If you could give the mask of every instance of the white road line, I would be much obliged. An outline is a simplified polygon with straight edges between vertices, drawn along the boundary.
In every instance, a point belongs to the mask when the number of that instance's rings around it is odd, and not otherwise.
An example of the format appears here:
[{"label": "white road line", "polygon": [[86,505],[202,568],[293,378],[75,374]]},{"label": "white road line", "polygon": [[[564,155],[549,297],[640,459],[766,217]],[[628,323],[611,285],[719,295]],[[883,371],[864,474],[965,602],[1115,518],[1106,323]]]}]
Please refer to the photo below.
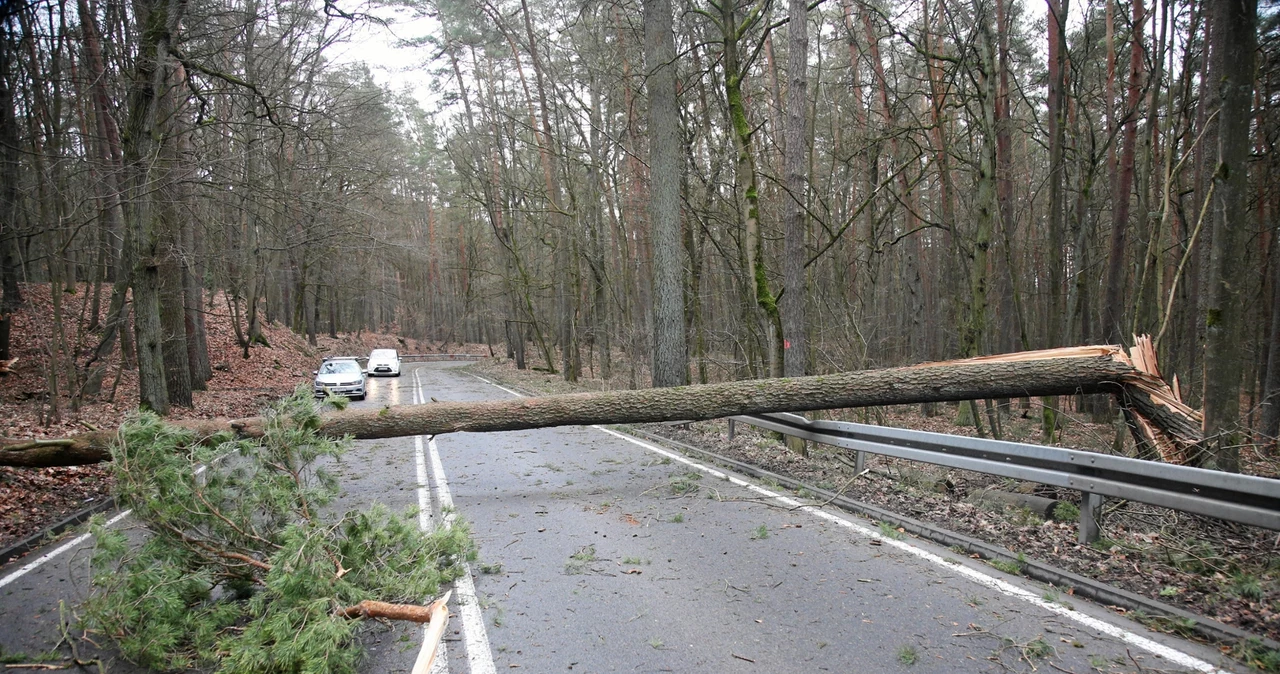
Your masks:
[{"label": "white road line", "polygon": [[[457,611],[462,621],[462,633],[469,664],[469,674],[497,674],[492,653],[473,580],[471,566],[465,562],[460,562],[464,573],[453,583],[458,600]],[[430,470],[436,489],[436,496],[443,514],[443,526],[451,527],[456,518],[451,493],[435,439],[430,436],[427,443]],[[417,400],[422,403],[425,399],[415,370],[415,395]],[[421,436],[417,436],[419,451],[421,446]],[[420,484],[425,486],[426,480],[420,477]],[[438,668],[432,668],[434,674]]]},{"label": "white road line", "polygon": [[[423,436],[414,436],[418,507],[419,511],[418,516],[420,530],[427,532],[431,531],[433,515],[430,500],[429,487],[429,480],[426,463]],[[417,405],[422,399],[420,381],[416,367],[413,374],[413,391],[412,402]],[[396,404],[399,404],[399,392],[397,387],[396,396]]]},{"label": "white road line", "polygon": [[[429,491],[430,487],[422,435],[414,436],[418,507],[418,519],[420,530],[429,533],[433,527],[433,516]],[[411,673],[418,674],[425,669],[425,662],[430,656],[431,649],[428,640],[430,625],[423,625],[423,642]],[[449,674],[447,644],[442,640],[439,645],[436,656],[430,669],[430,674]],[[413,388],[412,403],[417,404],[423,400],[418,369],[414,367],[413,376]],[[395,402],[399,405],[399,386],[396,387]]]},{"label": "white road line", "polygon": [[[13,573],[0,580],[0,588],[4,587],[67,551],[74,548],[88,540],[93,534],[87,533],[76,537],[33,561],[25,565]],[[126,510],[106,521],[106,526],[111,526],[130,514],[131,510]]]},{"label": "white road line", "polygon": [[[69,541],[20,568],[12,574],[0,580],[0,589],[21,577],[89,539],[93,534],[85,533]],[[107,527],[113,526],[131,513],[131,509],[120,512],[105,523]],[[194,475],[200,475],[208,468],[204,464],[195,469]],[[225,454],[216,458],[215,461],[220,460]]]},{"label": "white road line", "polygon": [[526,397],[522,394],[502,386],[484,378],[474,374],[468,373],[473,377],[483,382],[499,389],[515,397]]},{"label": "white road line", "polygon": [[[458,611],[462,619],[463,635],[470,666],[470,674],[497,674],[483,618],[472,578],[471,567],[464,560],[461,564],[464,573],[454,583],[459,598]],[[451,495],[435,439],[431,438],[428,442],[431,468],[437,489],[437,495],[444,517],[445,527],[452,526],[456,516]]]},{"label": "white road line", "polygon": [[[882,544],[893,547],[956,573],[972,581],[1012,597],[1023,600],[1036,606],[1161,657],[1179,666],[1208,674],[1231,674],[1192,655],[1149,639],[1119,626],[1048,601],[1018,586],[963,565],[950,563],[937,555],[905,541],[884,537],[878,532],[823,510],[813,507],[692,460],[685,456],[598,425],[591,427],[603,432],[689,466],[715,478],[726,479],[736,485],[744,487],[788,507],[801,509],[819,518],[851,530],[863,536],[880,540]],[[472,374],[478,379],[517,397],[525,396]]]},{"label": "white road line", "polygon": [[655,445],[600,426],[591,427],[696,469],[714,477],[728,480],[788,507],[803,510],[819,518],[851,530],[865,537],[878,539],[885,545],[893,547],[953,572],[1008,596],[1017,598],[1163,658],[1179,666],[1210,674],[1230,674],[1203,660],[1147,638],[1105,621],[1048,601],[1020,587],[963,565],[950,563],[937,555],[907,542],[883,536],[878,532],[851,521],[727,474]]},{"label": "white road line", "polygon": [[429,484],[426,465],[424,447],[422,436],[414,436],[416,470],[418,487],[418,519],[420,530],[427,532],[431,531],[433,514],[430,502],[429,489]]}]

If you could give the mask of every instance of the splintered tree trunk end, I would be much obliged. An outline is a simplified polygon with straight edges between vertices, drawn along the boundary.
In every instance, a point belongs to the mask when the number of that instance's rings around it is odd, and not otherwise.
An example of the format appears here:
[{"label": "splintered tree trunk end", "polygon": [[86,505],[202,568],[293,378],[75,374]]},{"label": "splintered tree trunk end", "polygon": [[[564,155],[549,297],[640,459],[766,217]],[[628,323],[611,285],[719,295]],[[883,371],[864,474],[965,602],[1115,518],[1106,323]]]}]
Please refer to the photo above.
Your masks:
[{"label": "splintered tree trunk end", "polygon": [[1121,398],[1127,424],[1139,448],[1154,450],[1165,463],[1187,464],[1199,452],[1203,439],[1203,417],[1201,413],[1184,404],[1175,377],[1173,387],[1164,381],[1159,370],[1156,350],[1149,335],[1135,336],[1135,344],[1126,356],[1123,352],[1116,354],[1117,359],[1131,363],[1137,372],[1126,379],[1124,394]]}]

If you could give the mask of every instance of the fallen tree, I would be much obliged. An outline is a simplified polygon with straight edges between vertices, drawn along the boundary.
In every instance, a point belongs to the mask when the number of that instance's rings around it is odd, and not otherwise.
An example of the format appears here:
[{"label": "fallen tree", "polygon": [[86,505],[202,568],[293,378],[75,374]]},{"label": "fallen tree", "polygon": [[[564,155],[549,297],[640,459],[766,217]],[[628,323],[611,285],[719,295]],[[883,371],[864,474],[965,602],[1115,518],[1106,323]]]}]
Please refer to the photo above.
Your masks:
[{"label": "fallen tree", "polygon": [[[94,545],[89,565],[90,594],[78,611],[87,634],[111,642],[124,658],[148,668],[165,671],[196,669],[232,674],[270,672],[356,673],[361,663],[361,632],[371,619],[406,620],[429,624],[428,642],[434,650],[447,621],[448,594],[425,606],[418,604],[464,574],[476,552],[466,525],[459,523],[421,531],[415,510],[395,514],[378,503],[366,510],[342,512],[331,506],[342,489],[321,459],[339,458],[350,443],[317,435],[319,417],[307,391],[303,391],[272,406],[263,436],[252,440],[230,440],[192,447],[196,438],[150,414],[139,414],[122,425],[114,465],[116,500],[146,533],[107,527],[100,515],[91,525]],[[429,663],[420,658],[414,673],[429,671]]]},{"label": "fallen tree", "polygon": [[[1166,461],[1183,462],[1202,441],[1201,420],[1158,375],[1152,354],[1131,356],[1118,346],[1087,346],[999,355],[894,368],[794,378],[750,380],[708,385],[574,394],[474,402],[440,402],[369,409],[348,409],[324,415],[317,430],[325,436],[370,439],[464,432],[506,431],[555,426],[712,419],[745,414],[1003,398],[1103,393],[1114,394],[1132,420],[1131,426],[1139,443],[1156,449]],[[101,431],[55,440],[0,440],[0,465],[35,467],[92,463],[109,460],[113,432]],[[244,437],[261,437],[266,419],[255,417],[236,420],[179,421],[175,424],[203,437],[229,431]]]}]

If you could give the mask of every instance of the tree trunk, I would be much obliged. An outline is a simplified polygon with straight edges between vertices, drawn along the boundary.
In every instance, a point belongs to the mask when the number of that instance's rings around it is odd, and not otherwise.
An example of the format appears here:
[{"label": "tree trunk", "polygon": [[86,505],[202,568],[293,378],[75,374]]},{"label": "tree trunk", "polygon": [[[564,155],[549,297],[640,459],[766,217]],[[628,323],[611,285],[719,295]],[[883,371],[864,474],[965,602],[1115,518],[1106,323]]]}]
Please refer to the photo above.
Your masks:
[{"label": "tree trunk", "polygon": [[807,24],[808,0],[789,0],[787,89],[784,140],[784,168],[786,189],[789,194],[784,200],[784,214],[783,300],[780,307],[783,330],[783,375],[791,378],[807,374],[808,356],[807,336],[808,324],[806,307],[807,297],[805,266],[808,223],[807,208],[808,177],[807,173],[806,112],[808,108],[808,43]]},{"label": "tree trunk", "polygon": [[[1198,413],[1181,404],[1159,378],[1135,368],[1119,346],[1093,346],[1018,353],[904,367],[795,378],[740,381],[719,384],[575,394],[498,401],[433,403],[364,410],[349,409],[323,417],[319,432],[331,437],[351,436],[360,440],[460,432],[505,431],[558,426],[712,419],[745,414],[1032,396],[1106,392],[1123,396],[1123,403],[1179,448],[1194,447],[1201,439]],[[61,440],[0,440],[0,465],[29,466],[70,465],[110,460],[109,444],[117,440],[115,431],[101,431]],[[263,434],[264,418],[183,421],[178,424],[202,438],[229,429],[251,438]]]},{"label": "tree trunk", "polygon": [[1271,319],[1268,335],[1268,359],[1263,387],[1264,395],[1261,405],[1260,416],[1260,432],[1263,437],[1263,441],[1273,454],[1280,446],[1280,247],[1280,240],[1273,238],[1271,267],[1272,277]]},{"label": "tree trunk", "polygon": [[1136,0],[1133,4],[1133,29],[1131,37],[1131,54],[1125,108],[1123,140],[1118,174],[1113,193],[1112,227],[1110,238],[1104,302],[1103,337],[1105,341],[1120,342],[1126,338],[1124,322],[1128,232],[1130,227],[1130,205],[1136,159],[1137,131],[1137,119],[1142,87],[1141,78],[1144,67],[1143,26],[1146,20],[1144,13],[1145,0]]},{"label": "tree trunk", "polygon": [[[754,134],[747,113],[744,82],[750,71],[755,53],[742,54],[744,36],[748,30],[758,24],[768,3],[757,3],[749,8],[746,16],[740,18],[735,3],[726,2],[720,5],[719,24],[721,35],[725,99],[736,156],[735,183],[741,195],[743,205],[741,244],[745,263],[743,267],[748,295],[765,320],[766,341],[768,352],[765,361],[771,374],[780,375],[782,366],[782,325],[775,294],[770,287],[764,253],[764,239],[761,228],[759,175],[752,143]],[[744,323],[750,324],[753,312],[748,305],[744,305]]]},{"label": "tree trunk", "polygon": [[[898,315],[903,317],[910,342],[911,359],[918,362],[928,360],[929,346],[926,331],[922,329],[923,317],[932,313],[931,299],[924,294],[920,269],[924,256],[923,237],[916,233],[921,227],[915,196],[907,171],[903,169],[903,163],[908,161],[900,143],[899,134],[893,131],[898,128],[898,119],[890,103],[889,94],[892,90],[884,65],[879,44],[880,40],[872,23],[873,11],[863,8],[861,15],[877,89],[876,97],[884,125],[883,133],[889,137],[891,152],[891,166],[896,176],[899,192],[898,196],[905,210],[905,224],[900,231],[907,237],[906,254],[906,292],[910,298]],[[874,249],[879,247],[877,234],[868,232],[868,241]],[[874,176],[876,171],[874,158],[870,166]],[[872,184],[878,179],[873,177]]]},{"label": "tree trunk", "polygon": [[684,266],[682,256],[680,191],[682,168],[680,120],[676,84],[676,71],[672,5],[670,0],[645,0],[643,8],[645,64],[648,71],[647,88],[649,99],[650,174],[649,211],[653,256],[652,301],[653,356],[652,379],[654,387],[688,384],[688,360],[684,313]]},{"label": "tree trunk", "polygon": [[[183,247],[188,253],[189,257],[183,257],[184,323],[186,338],[188,365],[191,377],[191,385],[194,390],[206,390],[208,380],[213,376],[209,359],[203,305],[203,285],[205,262],[202,252],[203,235],[195,230],[198,225],[190,220],[186,220],[181,225],[183,232]],[[194,264],[187,261],[194,260]]]},{"label": "tree trunk", "polygon": [[552,131],[552,124],[547,92],[546,76],[532,24],[531,14],[526,0],[520,0],[535,78],[541,125],[540,154],[546,187],[552,234],[554,238],[555,277],[554,284],[558,339],[562,352],[562,376],[567,381],[578,381],[580,360],[576,330],[577,297],[571,292],[570,274],[574,275],[577,263],[576,255],[572,253],[572,236],[569,213],[563,204],[558,169],[554,163],[557,155],[556,138]]},{"label": "tree trunk", "polygon": [[975,17],[979,25],[979,38],[977,46],[980,55],[983,71],[979,78],[982,137],[978,172],[974,237],[972,247],[968,250],[970,279],[967,317],[961,331],[961,353],[969,357],[976,356],[982,351],[986,333],[988,297],[988,253],[998,208],[996,187],[997,141],[995,109],[997,94],[996,63],[997,44],[991,30],[992,17],[984,13]]},{"label": "tree trunk", "polygon": [[186,297],[183,265],[181,261],[182,251],[178,250],[176,228],[180,226],[176,221],[176,210],[167,204],[163,207],[160,226],[168,231],[163,235],[158,268],[160,318],[162,333],[162,348],[167,396],[170,404],[186,407],[192,407],[192,383],[186,331]]},{"label": "tree trunk", "polygon": [[14,76],[11,72],[11,49],[16,49],[16,43],[9,31],[10,21],[0,21],[0,360],[10,360],[11,316],[22,303],[18,282],[17,258],[14,254],[17,235],[17,183],[19,167],[18,129],[15,111],[16,100],[13,95]]},{"label": "tree trunk", "polygon": [[137,10],[140,38],[128,100],[128,122],[123,139],[124,161],[127,173],[127,226],[132,230],[134,247],[132,281],[139,374],[139,392],[141,405],[164,415],[169,411],[169,404],[162,347],[164,342],[160,311],[161,276],[159,268],[163,252],[159,248],[157,225],[158,214],[154,206],[155,195],[150,184],[153,143],[162,120],[156,115],[167,79],[166,69],[169,47],[186,6],[184,2],[169,3],[164,0],[152,0],[148,3],[139,3]]},{"label": "tree trunk", "polygon": [[[186,331],[186,266],[184,259],[189,253],[183,248],[181,214],[187,196],[182,174],[182,158],[175,133],[167,133],[158,141],[162,144],[151,181],[159,187],[160,200],[153,208],[156,229],[160,314],[166,391],[170,405],[192,407],[192,384]],[[185,79],[185,73],[180,66],[165,80],[166,90],[158,99],[157,116],[174,126],[183,116],[177,95]]]},{"label": "tree trunk", "polygon": [[1065,143],[1066,102],[1065,98],[1067,40],[1065,30],[1069,1],[1065,0],[1049,0],[1048,25],[1048,66],[1049,82],[1048,93],[1049,173],[1049,233],[1047,251],[1048,258],[1049,298],[1048,316],[1044,346],[1058,346],[1068,341],[1062,329],[1065,313],[1063,282],[1066,216],[1065,184],[1066,180]]},{"label": "tree trunk", "polygon": [[1246,437],[1240,419],[1240,385],[1244,362],[1239,342],[1246,329],[1243,312],[1246,289],[1244,285],[1244,249],[1247,236],[1246,208],[1248,197],[1249,130],[1253,93],[1257,0],[1226,0],[1214,4],[1214,39],[1212,45],[1210,91],[1220,105],[1218,116],[1218,165],[1213,177],[1215,189],[1211,210],[1212,224],[1204,324],[1206,332],[1204,405],[1207,463],[1222,470],[1239,470],[1239,447]]}]

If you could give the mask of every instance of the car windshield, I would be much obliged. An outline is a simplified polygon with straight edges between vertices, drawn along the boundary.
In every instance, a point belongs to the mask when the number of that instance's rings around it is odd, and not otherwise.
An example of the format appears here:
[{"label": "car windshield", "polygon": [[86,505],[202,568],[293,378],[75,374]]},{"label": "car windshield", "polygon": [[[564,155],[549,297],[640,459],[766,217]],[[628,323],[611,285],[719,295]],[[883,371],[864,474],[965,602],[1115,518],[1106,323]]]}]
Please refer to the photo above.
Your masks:
[{"label": "car windshield", "polygon": [[320,374],[358,373],[360,370],[359,366],[353,361],[331,361],[323,364],[320,369]]},{"label": "car windshield", "polygon": [[379,349],[371,351],[370,358],[381,358],[394,359],[396,356],[396,351],[388,349]]}]

